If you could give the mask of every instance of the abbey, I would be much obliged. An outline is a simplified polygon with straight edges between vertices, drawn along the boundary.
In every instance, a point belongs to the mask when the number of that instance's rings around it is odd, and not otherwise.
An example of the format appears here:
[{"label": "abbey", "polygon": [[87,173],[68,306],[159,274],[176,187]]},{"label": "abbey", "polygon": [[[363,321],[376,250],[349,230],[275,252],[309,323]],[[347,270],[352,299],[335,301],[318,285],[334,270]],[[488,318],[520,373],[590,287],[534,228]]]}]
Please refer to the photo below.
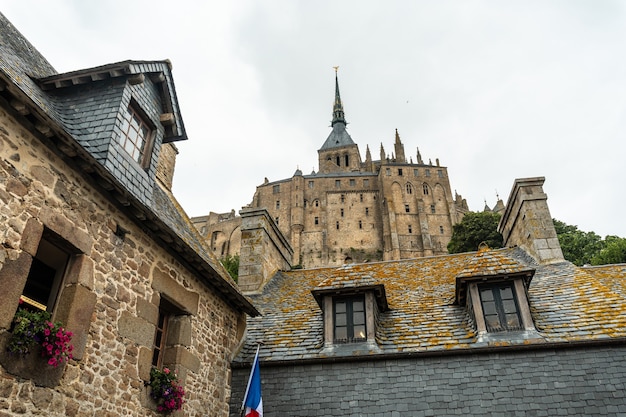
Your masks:
[{"label": "abbey", "polygon": [[[363,162],[358,146],[345,128],[347,124],[341,99],[337,77],[335,77],[335,95],[330,134],[318,151],[319,171],[304,175],[298,168],[292,177],[272,182],[267,180],[258,186],[252,201],[247,208],[265,208],[293,250],[293,264],[307,268],[377,260],[394,260],[444,254],[452,233],[452,226],[459,222],[468,209],[466,202],[458,195],[452,193],[447,168],[439,164],[439,160],[424,162],[418,149],[414,161],[412,156],[407,157],[397,129],[392,152],[389,156],[381,143],[379,160],[373,160],[368,145]],[[237,216],[213,214],[192,219],[195,225],[208,240],[213,251],[219,256],[239,254],[241,238],[241,218]]]}]

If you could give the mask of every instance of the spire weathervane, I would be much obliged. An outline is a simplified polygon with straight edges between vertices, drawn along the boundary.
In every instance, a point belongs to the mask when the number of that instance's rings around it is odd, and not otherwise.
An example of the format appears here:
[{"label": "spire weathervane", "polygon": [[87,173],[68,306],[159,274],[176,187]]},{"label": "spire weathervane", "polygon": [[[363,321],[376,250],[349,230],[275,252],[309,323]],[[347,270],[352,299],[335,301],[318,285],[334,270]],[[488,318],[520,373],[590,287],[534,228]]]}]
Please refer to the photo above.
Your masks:
[{"label": "spire weathervane", "polygon": [[334,69],[337,75],[338,71],[339,66],[333,66]]}]

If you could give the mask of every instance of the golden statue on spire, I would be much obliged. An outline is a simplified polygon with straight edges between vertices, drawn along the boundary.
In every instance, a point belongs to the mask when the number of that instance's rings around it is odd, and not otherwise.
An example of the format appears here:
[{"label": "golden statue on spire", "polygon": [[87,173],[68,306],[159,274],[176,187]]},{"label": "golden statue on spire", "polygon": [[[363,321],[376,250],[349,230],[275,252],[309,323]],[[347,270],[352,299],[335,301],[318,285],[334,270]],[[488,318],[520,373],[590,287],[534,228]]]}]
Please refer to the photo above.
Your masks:
[{"label": "golden statue on spire", "polygon": [[334,69],[336,73],[337,74],[339,66],[333,66]]}]

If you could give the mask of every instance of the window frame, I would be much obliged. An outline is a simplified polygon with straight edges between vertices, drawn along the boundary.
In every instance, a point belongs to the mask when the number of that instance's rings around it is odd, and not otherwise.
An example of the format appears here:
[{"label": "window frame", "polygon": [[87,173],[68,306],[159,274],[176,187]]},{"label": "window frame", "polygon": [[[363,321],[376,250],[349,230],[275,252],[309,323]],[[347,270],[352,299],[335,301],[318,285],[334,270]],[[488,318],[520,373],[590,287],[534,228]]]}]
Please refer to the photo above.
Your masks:
[{"label": "window frame", "polygon": [[[514,284],[515,283],[504,281],[493,283],[481,283],[477,285],[481,307],[483,312],[483,317],[485,321],[485,327],[488,333],[497,333],[523,330],[523,324],[520,312],[519,304]],[[507,322],[509,321],[508,316],[514,316],[518,325],[511,325]],[[498,323],[498,326],[491,325],[488,317],[494,317]],[[493,304],[493,313],[486,308],[488,304]],[[504,290],[510,290],[510,296],[505,298]],[[487,294],[491,295],[492,299],[485,299]],[[513,311],[509,310],[512,303]]]},{"label": "window frame", "polygon": [[[367,341],[367,307],[364,294],[345,297],[333,297],[332,303],[333,307],[333,344],[340,344],[359,343]],[[346,338],[338,338],[337,335],[338,328],[345,328],[346,332]],[[345,314],[346,317],[345,324],[338,324],[338,314]],[[362,327],[363,337],[355,337],[355,328]],[[337,304],[345,304],[346,312],[337,312]],[[355,318],[357,313],[362,313],[362,323],[355,323]],[[355,311],[353,306],[357,303],[361,303],[362,309]]]},{"label": "window frame", "polygon": [[[150,119],[135,100],[132,98],[124,113],[124,118],[120,127],[120,136],[118,142],[125,153],[135,162],[145,169],[149,166],[156,133],[156,128]],[[137,144],[129,134],[134,120],[139,123],[138,129],[135,133],[139,133],[144,127],[147,131],[145,137],[141,137],[142,141],[141,146],[137,146]],[[126,148],[129,141],[132,145],[132,153]],[[138,150],[139,154],[137,157],[133,155],[135,150]],[[141,135],[137,135],[139,138]]]}]

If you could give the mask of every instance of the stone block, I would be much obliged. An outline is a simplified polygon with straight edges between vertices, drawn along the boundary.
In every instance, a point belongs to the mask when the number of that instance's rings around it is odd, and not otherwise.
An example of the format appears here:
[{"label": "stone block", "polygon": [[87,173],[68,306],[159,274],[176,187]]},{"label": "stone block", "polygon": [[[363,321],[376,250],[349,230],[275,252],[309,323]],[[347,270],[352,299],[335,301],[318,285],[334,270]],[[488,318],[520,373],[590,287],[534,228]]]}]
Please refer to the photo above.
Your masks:
[{"label": "stone block", "polygon": [[0,328],[8,329],[10,326],[19,303],[19,299],[24,289],[32,261],[32,256],[26,252],[22,252],[16,260],[7,260],[0,271],[0,288],[2,288],[2,293],[3,302],[0,303]]},{"label": "stone block", "polygon": [[191,345],[192,338],[191,325],[191,316],[187,315],[181,316],[174,316],[170,318],[168,325],[167,339],[166,344],[169,346],[179,344],[187,346]]},{"label": "stone block", "polygon": [[66,328],[74,333],[72,339],[72,343],[74,347],[73,355],[78,360],[82,359],[84,352],[91,323],[91,319],[95,306],[97,297],[95,293],[82,286],[74,284],[64,287],[61,293],[56,307],[55,320],[61,321]]},{"label": "stone block", "polygon": [[174,347],[168,347],[165,351],[163,359],[163,364],[174,365],[179,365],[183,366],[193,372],[197,372],[200,368],[200,360],[183,346],[176,346]]},{"label": "stone block", "polygon": [[73,257],[69,263],[65,280],[66,284],[79,284],[92,291],[94,287],[94,280],[93,273],[94,267],[93,260],[84,255],[78,255]]},{"label": "stone block", "polygon": [[139,378],[145,381],[150,381],[150,371],[152,367],[152,363],[153,349],[143,346],[139,347],[138,362],[138,372]]},{"label": "stone block", "polygon": [[81,230],[72,222],[65,217],[58,213],[42,209],[39,215],[39,219],[46,227],[72,245],[76,251],[88,255],[91,253],[93,243],[93,239],[85,232]]},{"label": "stone block", "polygon": [[193,315],[197,314],[199,306],[199,293],[189,291],[173,279],[165,272],[155,267],[152,274],[152,287],[166,297],[167,299],[175,304],[186,312]]},{"label": "stone block", "polygon": [[149,322],[156,325],[158,321],[158,317],[159,313],[158,305],[146,300],[142,299],[143,298],[138,298],[136,303],[137,303],[136,307],[137,311],[137,316],[144,319]]},{"label": "stone block", "polygon": [[29,218],[22,233],[20,248],[28,253],[33,257],[36,255],[38,248],[43,232],[43,224],[38,221],[34,218]]},{"label": "stone block", "polygon": [[154,336],[156,328],[154,324],[148,322],[144,319],[135,316],[124,310],[118,322],[118,329],[120,336],[129,338],[135,343],[147,347],[152,347],[154,340]]}]

